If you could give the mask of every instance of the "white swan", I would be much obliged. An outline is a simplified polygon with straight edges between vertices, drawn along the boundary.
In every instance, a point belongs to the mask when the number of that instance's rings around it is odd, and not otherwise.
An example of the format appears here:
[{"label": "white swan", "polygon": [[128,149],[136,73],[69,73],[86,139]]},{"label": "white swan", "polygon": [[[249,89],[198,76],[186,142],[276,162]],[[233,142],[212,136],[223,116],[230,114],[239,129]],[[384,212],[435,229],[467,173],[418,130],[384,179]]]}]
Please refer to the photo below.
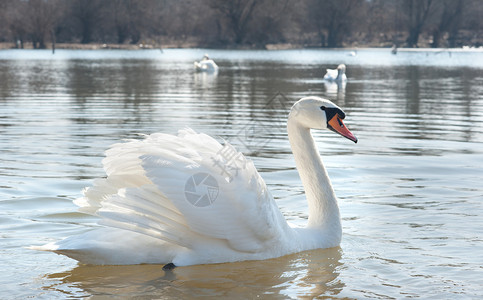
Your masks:
[{"label": "white swan", "polygon": [[197,133],[190,129],[180,130],[177,136],[159,133],[149,135],[143,140],[135,140],[114,145],[107,152],[103,164],[108,178],[97,179],[92,187],[85,190],[84,196],[76,201],[81,211],[99,216],[106,227],[68,238],[59,242],[34,248],[40,250],[48,250],[63,254],[87,264],[121,264],[160,263],[181,266],[199,264],[268,259],[310,249],[333,247],[339,245],[342,233],[339,210],[336,197],[309,129],[329,129],[355,142],[356,138],[343,124],[344,112],[331,101],[316,97],[306,97],[294,103],[288,118],[288,135],[298,170],[307,196],[309,215],[307,226],[303,228],[289,226],[252,162],[227,143],[223,145],[207,135]]},{"label": "white swan", "polygon": [[218,72],[219,67],[218,66],[213,60],[209,58],[207,54],[205,54],[203,58],[200,62],[194,62],[194,67],[196,71],[201,72],[214,73]]},{"label": "white swan", "polygon": [[347,81],[347,78],[345,73],[346,69],[346,66],[343,64],[339,64],[341,65],[338,65],[337,69],[326,69],[326,73],[324,77],[324,80],[331,81],[342,82]]}]

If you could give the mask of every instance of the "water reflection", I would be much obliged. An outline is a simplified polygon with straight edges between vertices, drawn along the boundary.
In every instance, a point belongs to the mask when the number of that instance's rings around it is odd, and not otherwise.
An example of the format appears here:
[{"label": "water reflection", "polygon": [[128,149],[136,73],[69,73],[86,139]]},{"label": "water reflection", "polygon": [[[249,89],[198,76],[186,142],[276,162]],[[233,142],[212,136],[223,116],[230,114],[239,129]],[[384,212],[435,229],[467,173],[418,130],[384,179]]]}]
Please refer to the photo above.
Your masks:
[{"label": "water reflection", "polygon": [[419,68],[411,67],[407,67],[405,71],[408,73],[404,76],[407,80],[405,91],[406,94],[405,97],[407,99],[406,110],[406,114],[410,114],[415,115],[420,113],[420,83],[420,72]]},{"label": "water reflection", "polygon": [[[99,62],[94,64],[88,64],[84,61],[73,60],[68,62],[67,70],[68,78],[66,85],[68,89],[66,93],[73,96],[75,100],[82,104],[90,99],[104,101],[113,101],[120,100],[126,103],[134,103],[150,101],[150,97],[154,92],[158,90],[159,82],[163,80],[161,75],[165,73],[154,64],[148,61],[132,61],[128,60],[118,61]],[[108,95],[108,98],[103,98]]]},{"label": "water reflection", "polygon": [[15,77],[11,76],[12,71],[11,69],[12,67],[7,63],[0,61],[0,80],[2,88],[0,88],[0,101],[3,101],[2,102],[11,97],[11,93],[13,93],[14,89],[12,88]]},{"label": "water reflection", "polygon": [[[0,176],[1,228],[5,232],[1,246],[4,273],[9,274],[8,297],[15,297],[16,292],[25,298],[39,296],[38,285],[44,286],[45,298],[53,298],[57,290],[65,297],[124,295],[128,297],[153,298],[208,295],[253,298],[259,294],[263,296],[296,297],[400,298],[409,295],[451,299],[465,294],[472,298],[481,298],[480,270],[482,206],[481,171],[478,163],[483,160],[483,78],[480,67],[457,62],[475,60],[468,54],[454,53],[450,60],[432,61],[439,56],[400,52],[397,56],[359,50],[356,57],[324,51],[293,51],[273,52],[215,51],[221,72],[215,77],[196,76],[191,63],[201,54],[196,50],[167,50],[165,54],[142,52],[76,52],[73,58],[48,55],[41,59],[26,59],[34,52],[20,52],[23,58],[0,59]],[[168,278],[159,266],[102,267],[80,266],[71,269],[75,262],[53,254],[21,249],[85,231],[95,220],[78,215],[72,202],[93,179],[104,175],[101,162],[105,149],[125,138],[139,138],[137,133],[174,132],[186,126],[238,144],[242,150],[247,137],[240,134],[251,124],[263,125],[268,131],[251,136],[258,149],[246,152],[256,164],[285,216],[298,225],[306,224],[307,206],[286,137],[285,121],[288,109],[297,99],[310,95],[331,98],[347,112],[346,125],[360,138],[356,147],[331,132],[313,132],[340,202],[345,236],[338,254],[325,249],[267,261],[178,268]],[[344,60],[348,67],[348,82],[345,88],[325,87],[323,80],[326,66]],[[266,104],[276,95],[283,95],[284,100],[274,107]],[[43,277],[37,276],[63,268],[69,270]]]},{"label": "water reflection", "polygon": [[345,286],[338,278],[342,266],[341,259],[342,250],[338,247],[329,249],[308,251],[265,261],[252,261],[233,263],[179,267],[171,271],[164,272],[161,265],[107,266],[93,266],[81,265],[69,271],[47,275],[49,281],[55,280],[60,282],[44,286],[44,289],[62,291],[66,296],[77,297],[84,295],[100,296],[104,295],[147,298],[158,297],[189,298],[197,297],[201,295],[211,297],[236,297],[251,298],[273,296],[301,297],[336,296]]},{"label": "water reflection", "polygon": [[325,91],[329,98],[333,100],[336,100],[338,104],[343,106],[343,105],[339,103],[344,103],[345,97],[345,91],[347,83],[346,81],[342,82],[336,82],[324,81]]},{"label": "water reflection", "polygon": [[[62,103],[69,99],[74,102],[69,121],[81,124],[143,124],[150,123],[159,129],[166,126],[167,115],[181,115],[179,127],[198,124],[203,127],[205,122],[222,123],[228,136],[235,125],[263,114],[268,119],[278,115],[280,111],[264,109],[266,103],[277,93],[282,93],[287,99],[286,108],[301,97],[310,95],[327,96],[349,112],[371,113],[377,116],[367,129],[382,128],[386,135],[394,135],[392,128],[398,128],[397,136],[406,138],[475,141],[481,140],[483,118],[481,104],[477,95],[483,94],[483,80],[473,68],[445,68],[410,66],[378,67],[374,68],[351,66],[347,86],[322,81],[322,68],[317,65],[280,64],[271,62],[259,62],[241,66],[239,62],[220,61],[224,71],[217,75],[194,73],[190,65],[182,66],[176,63],[155,62],[147,60],[126,60],[90,61],[78,60],[56,61],[36,61],[33,66],[23,61],[2,64],[2,87],[1,92],[3,101],[22,101],[33,98],[42,102],[55,100]],[[195,111],[211,111],[211,114],[202,114]],[[217,110],[213,116],[213,109]]]},{"label": "water reflection", "polygon": [[218,73],[194,72],[196,73],[193,73],[194,81],[194,85],[197,86],[201,87],[203,89],[207,89],[214,88],[218,75]]}]

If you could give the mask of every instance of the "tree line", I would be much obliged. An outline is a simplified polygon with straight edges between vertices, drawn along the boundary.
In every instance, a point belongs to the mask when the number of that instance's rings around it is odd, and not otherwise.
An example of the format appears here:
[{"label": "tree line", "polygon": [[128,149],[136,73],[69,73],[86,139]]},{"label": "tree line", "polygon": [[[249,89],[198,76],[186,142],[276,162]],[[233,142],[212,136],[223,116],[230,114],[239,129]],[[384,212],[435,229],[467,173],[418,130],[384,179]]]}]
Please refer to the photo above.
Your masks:
[{"label": "tree line", "polygon": [[226,48],[235,47],[264,48],[271,45],[284,45],[300,47],[389,47],[393,45],[400,47],[441,47],[482,46],[483,36],[483,1],[479,0],[0,0],[0,42],[11,43],[15,47],[24,48],[27,44],[34,48],[46,48],[54,41],[58,43],[95,44],[123,44],[165,46],[186,46]]}]

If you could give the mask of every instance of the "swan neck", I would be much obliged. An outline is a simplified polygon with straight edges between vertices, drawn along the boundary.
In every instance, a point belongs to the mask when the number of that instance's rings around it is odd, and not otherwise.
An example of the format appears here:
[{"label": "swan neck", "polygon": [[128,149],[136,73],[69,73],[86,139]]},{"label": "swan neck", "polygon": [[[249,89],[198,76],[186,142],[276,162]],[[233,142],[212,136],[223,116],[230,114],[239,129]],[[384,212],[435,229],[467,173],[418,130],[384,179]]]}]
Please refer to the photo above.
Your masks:
[{"label": "swan neck", "polygon": [[339,80],[341,80],[343,76],[344,73],[342,69],[338,69],[337,71],[338,71],[336,79]]},{"label": "swan neck", "polygon": [[313,138],[309,129],[294,121],[289,118],[288,127],[288,135],[297,168],[304,187],[309,209],[309,215],[307,227],[311,227],[328,229],[335,226],[334,230],[340,231],[340,215],[335,194],[333,189],[327,172],[323,164]]}]

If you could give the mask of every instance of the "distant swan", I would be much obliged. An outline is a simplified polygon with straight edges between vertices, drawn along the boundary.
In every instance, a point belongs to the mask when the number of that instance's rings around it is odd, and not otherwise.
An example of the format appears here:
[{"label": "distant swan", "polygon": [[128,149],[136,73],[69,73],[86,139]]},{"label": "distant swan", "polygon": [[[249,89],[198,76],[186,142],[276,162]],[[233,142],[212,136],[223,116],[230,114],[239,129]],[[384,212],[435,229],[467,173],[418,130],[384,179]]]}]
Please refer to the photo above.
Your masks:
[{"label": "distant swan", "polygon": [[346,66],[343,64],[339,64],[341,65],[338,65],[337,69],[326,69],[326,73],[324,77],[324,80],[331,81],[336,81],[340,82],[347,81],[347,78],[345,73],[346,69]]},{"label": "distant swan", "polygon": [[201,72],[215,73],[218,72],[219,67],[217,65],[213,60],[209,58],[207,54],[205,54],[203,58],[200,62],[194,62],[194,67],[196,71]]},{"label": "distant swan", "polygon": [[289,140],[306,195],[309,215],[306,227],[293,227],[289,226],[252,162],[227,143],[223,145],[208,135],[197,133],[190,129],[180,130],[176,136],[160,133],[148,135],[145,139],[116,144],[109,149],[103,162],[107,177],[96,180],[91,188],[85,189],[84,196],[74,201],[81,207],[80,211],[99,216],[104,227],[54,243],[34,248],[63,254],[87,264],[122,264],[161,263],[173,266],[267,259],[311,249],[334,247],[340,244],[342,233],[340,215],[336,197],[329,178],[311,134],[311,129],[329,129],[355,142],[356,138],[343,123],[346,114],[331,101],[316,97],[305,97],[295,103],[289,113],[287,127]]}]

